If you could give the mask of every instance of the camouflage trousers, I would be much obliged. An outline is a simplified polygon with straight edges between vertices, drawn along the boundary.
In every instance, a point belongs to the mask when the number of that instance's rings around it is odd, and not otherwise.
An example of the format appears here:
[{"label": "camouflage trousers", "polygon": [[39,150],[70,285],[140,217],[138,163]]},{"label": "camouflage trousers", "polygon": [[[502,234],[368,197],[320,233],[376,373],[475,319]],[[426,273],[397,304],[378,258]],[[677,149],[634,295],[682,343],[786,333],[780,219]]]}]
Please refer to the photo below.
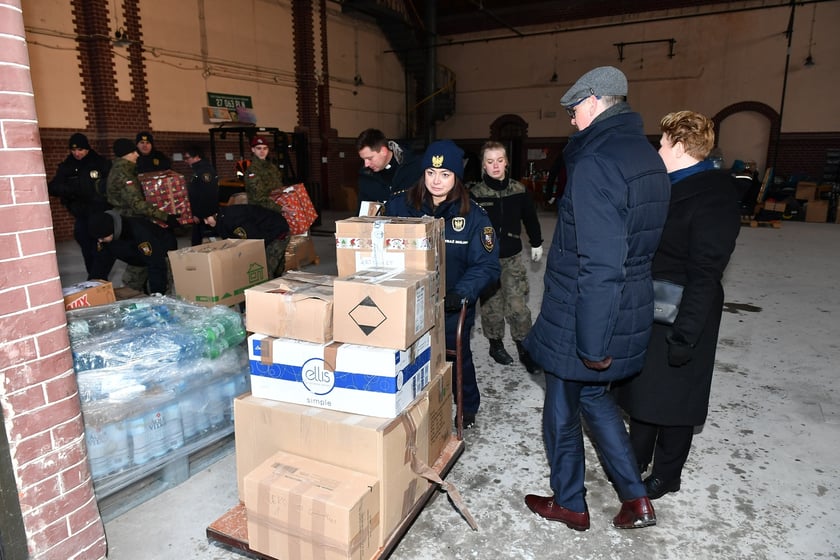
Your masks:
[{"label": "camouflage trousers", "polygon": [[266,244],[266,258],[269,276],[270,279],[276,278],[282,275],[285,270],[285,253],[290,239],[287,235],[284,239],[276,239]]},{"label": "camouflage trousers", "polygon": [[[148,281],[149,277],[148,272],[148,268],[143,266],[127,265],[122,276],[122,282],[124,286],[128,287],[140,292],[149,294]],[[167,257],[167,290],[165,295],[175,295],[174,282],[171,266]]]},{"label": "camouflage trousers", "polygon": [[532,324],[531,313],[527,303],[529,288],[527,273],[521,258],[522,252],[511,257],[500,259],[501,270],[500,287],[492,296],[482,301],[480,306],[481,322],[484,335],[489,339],[503,339],[505,334],[505,321],[507,320],[513,340],[518,341],[523,340],[530,330]]}]

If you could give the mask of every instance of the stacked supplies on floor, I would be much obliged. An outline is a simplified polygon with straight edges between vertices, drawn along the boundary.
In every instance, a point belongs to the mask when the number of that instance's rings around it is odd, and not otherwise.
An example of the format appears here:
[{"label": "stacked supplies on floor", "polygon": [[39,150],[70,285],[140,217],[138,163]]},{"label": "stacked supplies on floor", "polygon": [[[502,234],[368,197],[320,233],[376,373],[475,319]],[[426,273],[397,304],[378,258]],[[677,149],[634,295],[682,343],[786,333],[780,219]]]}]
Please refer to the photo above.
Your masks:
[{"label": "stacked supplies on floor", "polygon": [[232,426],[232,400],[249,389],[247,357],[243,343],[246,335],[240,314],[226,307],[205,308],[164,296],[153,296],[130,299],[95,307],[77,309],[67,312],[68,326],[83,415],[90,467],[95,482],[116,473],[165,461],[167,456],[185,445]]}]

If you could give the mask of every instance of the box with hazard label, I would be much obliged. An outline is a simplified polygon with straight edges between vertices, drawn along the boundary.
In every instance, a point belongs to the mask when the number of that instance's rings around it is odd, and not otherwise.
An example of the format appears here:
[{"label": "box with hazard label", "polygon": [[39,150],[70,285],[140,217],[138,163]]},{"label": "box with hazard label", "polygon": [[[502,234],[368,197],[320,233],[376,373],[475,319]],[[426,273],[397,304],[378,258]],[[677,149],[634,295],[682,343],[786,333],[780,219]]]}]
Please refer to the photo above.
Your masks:
[{"label": "box with hazard label", "polygon": [[406,349],[434,325],[435,273],[376,268],[357,271],[351,275],[336,279],[334,283],[334,316],[333,335],[335,341],[398,349]]}]

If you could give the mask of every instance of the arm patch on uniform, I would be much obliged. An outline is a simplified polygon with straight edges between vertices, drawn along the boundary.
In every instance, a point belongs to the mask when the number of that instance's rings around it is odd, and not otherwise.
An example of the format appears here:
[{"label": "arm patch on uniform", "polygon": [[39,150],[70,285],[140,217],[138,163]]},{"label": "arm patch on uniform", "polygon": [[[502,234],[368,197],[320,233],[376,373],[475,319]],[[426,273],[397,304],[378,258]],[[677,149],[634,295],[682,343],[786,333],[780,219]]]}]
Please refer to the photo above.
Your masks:
[{"label": "arm patch on uniform", "polygon": [[207,183],[211,183],[213,179],[212,174],[208,172],[202,174],[201,178],[203,182]]},{"label": "arm patch on uniform", "polygon": [[487,252],[491,252],[494,248],[495,244],[495,231],[493,227],[484,227],[482,233],[482,243],[484,247]]},{"label": "arm patch on uniform", "polygon": [[233,234],[242,239],[247,239],[247,233],[245,229],[242,226],[238,227],[233,230]]},{"label": "arm patch on uniform", "polygon": [[153,252],[152,247],[150,243],[145,241],[138,244],[137,248],[143,255],[147,257],[151,256]]}]

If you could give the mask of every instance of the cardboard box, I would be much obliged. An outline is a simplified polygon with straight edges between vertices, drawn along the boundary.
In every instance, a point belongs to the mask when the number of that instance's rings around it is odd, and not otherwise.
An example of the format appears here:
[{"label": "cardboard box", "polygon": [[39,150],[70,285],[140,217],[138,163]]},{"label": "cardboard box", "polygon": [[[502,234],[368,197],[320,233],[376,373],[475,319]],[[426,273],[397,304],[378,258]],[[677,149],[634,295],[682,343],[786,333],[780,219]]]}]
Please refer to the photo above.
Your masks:
[{"label": "cardboard box", "polygon": [[405,409],[425,388],[430,379],[431,337],[428,332],[407,350],[397,350],[342,343],[318,344],[285,338],[273,338],[260,334],[252,334],[248,339],[252,394],[257,397],[380,417],[393,418]]},{"label": "cardboard box", "polygon": [[407,270],[436,272],[436,284],[440,300],[445,297],[445,271],[444,224],[443,220],[430,217],[411,218],[389,217],[367,217],[361,216],[336,221],[336,251],[338,276],[348,276],[359,270],[375,267],[395,268]]},{"label": "cardboard box", "polygon": [[403,271],[379,268],[359,271],[350,276],[336,279],[334,283],[334,341],[389,348],[406,349],[434,325],[434,304],[438,301],[434,296],[434,273]]},{"label": "cardboard box", "polygon": [[[171,169],[167,170],[155,171],[137,174],[143,190],[145,199],[158,209],[170,214],[178,215],[178,222],[183,225],[193,225],[193,218],[185,179],[183,175]],[[155,221],[160,224],[166,226],[165,222]]]},{"label": "cardboard box", "polygon": [[799,200],[811,200],[815,199],[817,190],[817,183],[813,182],[799,181],[797,184],[795,194],[795,198]]},{"label": "cardboard box", "polygon": [[427,389],[397,418],[385,419],[279,402],[245,395],[236,398],[234,406],[238,496],[244,501],[244,477],[273,454],[281,450],[374,476],[380,480],[380,525],[379,546],[383,545],[402,520],[428,489],[430,483],[412,470],[412,453],[425,464],[431,465],[430,449],[441,449],[451,436],[451,420],[452,394],[451,385],[440,387],[451,381],[451,375],[439,374],[434,376]]},{"label": "cardboard box", "polygon": [[245,300],[245,290],[268,280],[264,241],[257,239],[228,239],[167,252],[168,254],[174,280],[176,294],[189,302],[205,306],[237,304]]},{"label": "cardboard box", "polygon": [[301,272],[288,272],[281,277],[263,283],[245,290],[246,312],[246,326],[249,331],[280,338],[285,337],[319,343],[325,343],[333,340],[333,285],[334,277]]},{"label": "cardboard box", "polygon": [[430,331],[431,339],[431,368],[433,372],[441,371],[446,365],[445,361],[446,359],[445,316],[445,301],[440,301],[435,306],[435,318],[434,325]]},{"label": "cardboard box", "polygon": [[369,560],[378,549],[380,492],[379,480],[375,477],[280,451],[245,476],[245,503],[247,514],[248,544],[250,549],[274,558],[294,558],[298,560]]},{"label": "cardboard box", "polygon": [[89,280],[66,287],[62,288],[65,309],[67,310],[85,307],[89,307],[116,302],[115,294],[112,283],[104,280]]},{"label": "cardboard box", "polygon": [[769,199],[763,203],[763,209],[767,211],[780,212],[785,212],[787,204],[784,202],[777,201]]},{"label": "cardboard box", "polygon": [[825,223],[827,222],[828,210],[830,201],[826,200],[809,200],[805,206],[805,222]]},{"label": "cardboard box", "polygon": [[285,252],[285,269],[286,271],[299,269],[305,265],[318,262],[318,258],[312,238],[308,235],[296,235],[291,237]]}]

